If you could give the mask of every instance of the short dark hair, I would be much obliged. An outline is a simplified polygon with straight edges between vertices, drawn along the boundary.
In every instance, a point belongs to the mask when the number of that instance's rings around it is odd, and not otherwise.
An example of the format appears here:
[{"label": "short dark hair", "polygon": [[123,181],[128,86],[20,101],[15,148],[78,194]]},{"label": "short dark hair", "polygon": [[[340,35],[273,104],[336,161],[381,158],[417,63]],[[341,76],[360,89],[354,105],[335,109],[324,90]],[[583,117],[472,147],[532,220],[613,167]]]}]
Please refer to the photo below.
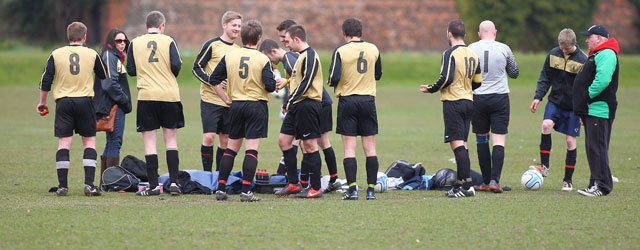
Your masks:
[{"label": "short dark hair", "polygon": [[69,41],[74,42],[81,41],[86,34],[87,33],[87,29],[86,25],[81,22],[73,22],[67,26],[67,37]]},{"label": "short dark hair", "polygon": [[248,21],[244,24],[243,25],[241,29],[241,39],[244,45],[257,45],[257,44],[261,37],[262,33],[262,26],[260,22],[256,20],[253,19]]},{"label": "short dark hair", "polygon": [[161,24],[165,23],[166,20],[164,14],[159,11],[152,11],[148,13],[146,17],[146,27],[149,28],[156,28],[160,27]]},{"label": "short dark hair", "polygon": [[352,37],[361,37],[362,35],[362,23],[359,19],[355,18],[348,18],[343,22],[342,26],[342,30],[345,36]]},{"label": "short dark hair", "polygon": [[294,20],[288,19],[287,19],[283,21],[275,28],[279,31],[284,31],[288,29],[290,27],[297,24]]},{"label": "short dark hair", "polygon": [[259,47],[259,51],[266,54],[271,52],[274,49],[278,49],[279,47],[276,41],[275,41],[271,39],[266,39],[262,41]]},{"label": "short dark hair", "polygon": [[465,27],[463,21],[459,19],[455,20],[453,20],[449,22],[447,31],[451,33],[454,38],[464,38],[465,36]]},{"label": "short dark hair", "polygon": [[307,35],[305,29],[300,25],[293,25],[286,30],[286,33],[290,33],[289,34],[292,39],[295,37],[299,38],[301,41],[306,42],[307,38]]}]

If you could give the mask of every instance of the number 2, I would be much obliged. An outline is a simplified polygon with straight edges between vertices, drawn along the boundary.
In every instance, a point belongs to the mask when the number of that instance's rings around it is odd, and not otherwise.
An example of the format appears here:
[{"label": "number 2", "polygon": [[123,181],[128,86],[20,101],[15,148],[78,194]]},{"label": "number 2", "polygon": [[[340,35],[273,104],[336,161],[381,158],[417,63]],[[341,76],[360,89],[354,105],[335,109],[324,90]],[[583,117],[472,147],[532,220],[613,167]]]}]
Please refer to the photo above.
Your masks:
[{"label": "number 2", "polygon": [[157,57],[155,57],[156,52],[157,48],[157,44],[156,41],[149,41],[147,44],[147,48],[151,48],[152,50],[149,56],[148,61],[150,63],[154,62],[158,62],[159,61]]}]

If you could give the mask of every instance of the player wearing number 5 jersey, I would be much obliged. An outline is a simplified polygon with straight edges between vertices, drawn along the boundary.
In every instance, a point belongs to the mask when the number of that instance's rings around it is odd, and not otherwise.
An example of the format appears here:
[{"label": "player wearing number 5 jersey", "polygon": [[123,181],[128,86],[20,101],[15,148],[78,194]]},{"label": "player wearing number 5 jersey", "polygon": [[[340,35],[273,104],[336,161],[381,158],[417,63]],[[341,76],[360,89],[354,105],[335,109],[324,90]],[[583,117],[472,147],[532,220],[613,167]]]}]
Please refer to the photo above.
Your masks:
[{"label": "player wearing number 5 jersey", "polygon": [[479,59],[476,53],[464,44],[465,29],[462,20],[454,20],[449,22],[447,32],[448,43],[452,47],[443,53],[440,77],[433,85],[420,85],[420,91],[424,93],[434,93],[440,91],[443,104],[443,113],[445,128],[444,142],[449,143],[454,153],[457,167],[457,174],[458,180],[452,189],[446,192],[445,195],[452,198],[475,196],[475,192],[470,175],[470,162],[468,150],[466,144],[470,126],[470,122],[473,109],[473,95],[472,90],[477,88],[481,85],[482,79],[479,64]]},{"label": "player wearing number 5 jersey", "polygon": [[144,196],[161,194],[158,185],[158,159],[156,145],[156,130],[162,127],[166,151],[166,159],[171,183],[168,189],[172,195],[178,195],[182,192],[177,184],[177,177],[179,169],[179,161],[177,139],[177,129],[184,126],[184,120],[178,85],[176,78],[181,68],[182,62],[175,41],[170,37],[163,34],[165,29],[165,17],[161,12],[153,11],[146,15],[146,25],[148,33],[132,40],[127,53],[127,71],[130,76],[137,76],[138,99],[137,114],[137,131],[143,134],[147,172],[149,180],[149,188],[136,194]]},{"label": "player wearing number 5 jersey", "polygon": [[344,147],[344,156],[343,163],[349,189],[342,199],[347,200],[358,200],[356,185],[357,162],[355,157],[356,137],[361,135],[366,160],[367,184],[367,200],[376,200],[373,189],[376,183],[377,173],[379,166],[377,157],[375,137],[378,132],[378,125],[375,101],[376,91],[376,80],[380,80],[382,73],[381,60],[379,50],[375,45],[362,40],[362,22],[355,18],[348,18],[343,22],[342,29],[344,38],[347,43],[335,49],[330,66],[328,83],[335,88],[336,95],[339,99],[338,105],[337,126],[336,133],[341,134]]},{"label": "player wearing number 5 jersey", "polygon": [[[470,44],[469,48],[475,51],[479,58],[483,83],[479,88],[474,90],[474,110],[472,118],[473,131],[476,135],[478,159],[483,178],[483,185],[479,186],[479,191],[491,191],[500,194],[503,190],[499,183],[504,160],[505,144],[506,135],[508,131],[510,113],[509,90],[507,76],[516,79],[520,73],[512,52],[508,45],[495,41],[497,32],[493,21],[486,20],[480,23],[478,34],[480,41]],[[489,139],[493,142],[492,152],[489,147]]]},{"label": "player wearing number 5 jersey", "polygon": [[86,40],[87,27],[82,22],[73,22],[67,28],[67,34],[69,45],[54,50],[49,57],[40,84],[40,99],[35,110],[42,115],[46,115],[48,108],[46,102],[48,92],[53,89],[53,94],[56,104],[54,136],[58,138],[58,149],[56,153],[56,167],[59,185],[56,194],[60,196],[66,196],[68,191],[67,177],[70,164],[69,152],[71,147],[74,131],[82,136],[84,151],[82,164],[83,163],[85,174],[85,184],[84,193],[88,196],[97,196],[101,194],[93,183],[95,176],[97,153],[95,149],[96,119],[92,98],[94,94],[93,85],[94,80],[93,73],[100,79],[104,79],[109,75],[100,57],[96,51],[82,46]]},{"label": "player wearing number 5 jersey", "polygon": [[[256,49],[262,33],[262,27],[259,21],[250,20],[241,27],[241,38],[245,47],[227,52],[220,61],[211,75],[209,82],[214,88],[219,97],[230,107],[229,113],[230,125],[228,146],[220,162],[220,174],[218,180],[218,187],[215,195],[217,200],[227,200],[226,182],[233,167],[235,158],[245,138],[246,140],[245,153],[242,170],[243,174],[242,191],[239,199],[243,202],[260,201],[251,190],[252,183],[258,163],[258,151],[261,138],[267,138],[268,122],[268,93],[275,90],[275,81],[272,71],[272,66],[268,58]],[[228,78],[228,84],[226,92],[219,83]]]}]

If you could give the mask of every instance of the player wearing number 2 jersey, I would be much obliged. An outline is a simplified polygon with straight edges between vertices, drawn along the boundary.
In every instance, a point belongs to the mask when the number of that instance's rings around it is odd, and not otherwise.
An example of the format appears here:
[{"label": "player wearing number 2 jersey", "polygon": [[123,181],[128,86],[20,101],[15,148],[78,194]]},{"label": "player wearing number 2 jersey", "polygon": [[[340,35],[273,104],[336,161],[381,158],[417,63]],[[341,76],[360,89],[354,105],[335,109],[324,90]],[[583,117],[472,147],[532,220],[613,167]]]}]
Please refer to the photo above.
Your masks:
[{"label": "player wearing number 2 jersey", "polygon": [[146,15],[146,25],[148,33],[132,40],[129,47],[127,57],[127,71],[130,76],[137,76],[138,99],[137,114],[137,131],[143,134],[147,172],[150,184],[148,189],[139,192],[136,194],[144,196],[161,194],[158,185],[158,159],[156,145],[156,130],[162,126],[166,151],[166,158],[170,179],[169,192],[173,195],[178,195],[182,192],[177,184],[177,177],[179,169],[179,161],[177,139],[177,129],[184,126],[184,119],[176,77],[180,71],[182,62],[175,41],[170,37],[163,34],[165,29],[165,17],[161,12],[153,11]]},{"label": "player wearing number 2 jersey", "polygon": [[[469,48],[475,51],[479,56],[483,83],[478,89],[474,90],[474,110],[472,118],[473,131],[476,135],[478,159],[483,178],[483,185],[479,186],[479,191],[490,191],[501,194],[502,188],[499,183],[504,160],[504,151],[505,140],[508,129],[510,110],[508,81],[507,76],[516,79],[520,73],[512,52],[508,45],[495,41],[497,31],[493,22],[486,20],[480,23],[478,34],[480,41],[470,44]],[[492,152],[489,147],[490,138],[493,145]]]},{"label": "player wearing number 2 jersey", "polygon": [[96,51],[82,46],[86,40],[87,27],[83,23],[73,22],[67,28],[67,34],[69,45],[54,50],[49,57],[40,84],[40,98],[36,110],[45,116],[48,111],[46,101],[48,93],[53,88],[53,94],[56,104],[54,134],[58,139],[58,149],[56,153],[56,167],[59,185],[56,194],[60,196],[66,196],[68,191],[67,177],[70,164],[69,152],[71,147],[74,131],[81,135],[84,149],[83,160],[85,175],[85,184],[84,193],[88,196],[96,196],[101,194],[93,183],[95,175],[97,153],[95,149],[96,121],[95,112],[92,99],[94,95],[93,84],[94,80],[93,73],[100,79],[105,79],[108,75],[100,57]]},{"label": "player wearing number 2 jersey", "polygon": [[482,79],[479,64],[479,58],[474,51],[466,47],[464,43],[465,29],[462,20],[455,20],[448,22],[447,37],[451,48],[446,50],[443,54],[440,77],[433,85],[421,85],[419,90],[425,93],[434,93],[440,91],[443,104],[443,112],[445,127],[444,143],[449,143],[454,153],[457,167],[457,173],[458,181],[451,190],[447,191],[445,195],[451,198],[457,198],[474,196],[475,192],[470,175],[470,162],[469,155],[466,145],[473,108],[473,95],[472,90],[480,86]]}]

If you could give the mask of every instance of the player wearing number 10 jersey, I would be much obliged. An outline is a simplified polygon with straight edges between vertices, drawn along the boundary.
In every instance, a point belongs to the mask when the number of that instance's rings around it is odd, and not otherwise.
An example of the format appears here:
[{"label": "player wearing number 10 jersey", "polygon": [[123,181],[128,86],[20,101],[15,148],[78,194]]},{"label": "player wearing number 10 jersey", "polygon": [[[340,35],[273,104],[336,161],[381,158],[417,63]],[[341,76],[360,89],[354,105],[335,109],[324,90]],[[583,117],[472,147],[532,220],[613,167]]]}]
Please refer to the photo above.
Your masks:
[{"label": "player wearing number 10 jersey", "polygon": [[361,136],[366,157],[367,187],[367,200],[376,200],[373,190],[376,183],[377,173],[379,165],[377,157],[375,137],[378,132],[378,125],[375,101],[376,91],[376,80],[381,79],[382,71],[380,53],[376,46],[361,39],[363,27],[361,21],[355,18],[348,18],[343,22],[342,29],[344,38],[347,43],[335,49],[330,66],[328,83],[335,88],[335,95],[339,98],[336,133],[341,134],[344,147],[344,156],[343,163],[349,189],[347,193],[343,196],[343,200],[358,200],[356,185],[357,162],[355,157],[356,137]]},{"label": "player wearing number 10 jersey", "polygon": [[440,77],[433,85],[421,85],[419,90],[425,93],[434,93],[440,91],[443,104],[443,113],[445,128],[444,142],[449,143],[454,153],[457,167],[458,181],[445,195],[452,198],[475,196],[475,192],[470,175],[470,162],[469,155],[466,145],[473,108],[473,95],[472,90],[480,86],[482,81],[478,56],[474,51],[466,47],[464,42],[465,30],[462,20],[454,20],[449,22],[447,33],[450,48],[443,53]]}]

